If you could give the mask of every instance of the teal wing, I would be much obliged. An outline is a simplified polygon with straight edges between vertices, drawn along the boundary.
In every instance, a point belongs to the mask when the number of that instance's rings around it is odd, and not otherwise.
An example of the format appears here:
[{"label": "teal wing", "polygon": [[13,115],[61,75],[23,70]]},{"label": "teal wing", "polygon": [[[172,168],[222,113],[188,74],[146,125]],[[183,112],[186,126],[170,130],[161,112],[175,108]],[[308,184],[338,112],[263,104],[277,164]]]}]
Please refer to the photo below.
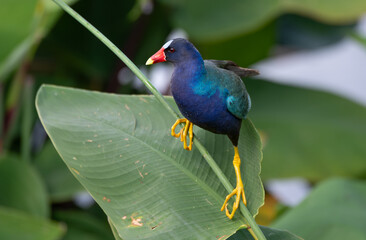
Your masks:
[{"label": "teal wing", "polygon": [[247,94],[247,96],[236,97],[231,95],[231,96],[228,97],[226,101],[229,112],[233,114],[235,116],[241,119],[245,119],[251,107],[251,100],[249,94]]},{"label": "teal wing", "polygon": [[[230,61],[205,60],[205,66],[208,73],[210,75],[209,78],[217,82],[221,91],[226,94],[222,94],[226,97],[226,103],[228,111],[237,117],[241,119],[245,119],[251,107],[251,100],[249,95],[243,82],[240,77],[237,73],[238,71],[249,71],[254,75],[254,73],[259,74],[256,70],[241,68],[234,63]],[[236,71],[230,70],[235,67],[237,69]],[[245,73],[247,74],[250,76],[249,72]],[[242,76],[245,74],[242,72]]]}]

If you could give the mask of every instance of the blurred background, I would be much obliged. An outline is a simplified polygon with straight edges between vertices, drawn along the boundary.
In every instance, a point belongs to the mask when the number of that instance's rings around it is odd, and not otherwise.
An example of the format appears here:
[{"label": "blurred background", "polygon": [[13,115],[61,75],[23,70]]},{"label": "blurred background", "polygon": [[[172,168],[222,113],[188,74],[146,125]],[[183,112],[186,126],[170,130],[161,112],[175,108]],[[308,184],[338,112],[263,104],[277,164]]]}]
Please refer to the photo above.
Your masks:
[{"label": "blurred background", "polygon": [[[259,224],[286,229],[306,239],[366,239],[366,112],[366,0],[337,1],[261,0],[203,0],[199,1],[167,0],[68,0],[69,4],[117,45],[151,80],[162,94],[170,94],[169,81],[173,66],[162,64],[146,68],[143,63],[168,40],[177,37],[185,37],[194,43],[205,59],[225,59],[234,61],[241,66],[258,69],[261,73],[259,77],[244,80],[253,102],[249,116],[260,133],[263,145],[262,179],[266,189],[266,200],[257,219]],[[89,32],[50,0],[0,0],[0,220],[0,236],[16,230],[20,240],[29,235],[35,239],[113,239],[105,215],[73,177],[54,149],[39,121],[34,104],[36,91],[44,83],[122,94],[149,94],[143,85],[122,62]]]}]

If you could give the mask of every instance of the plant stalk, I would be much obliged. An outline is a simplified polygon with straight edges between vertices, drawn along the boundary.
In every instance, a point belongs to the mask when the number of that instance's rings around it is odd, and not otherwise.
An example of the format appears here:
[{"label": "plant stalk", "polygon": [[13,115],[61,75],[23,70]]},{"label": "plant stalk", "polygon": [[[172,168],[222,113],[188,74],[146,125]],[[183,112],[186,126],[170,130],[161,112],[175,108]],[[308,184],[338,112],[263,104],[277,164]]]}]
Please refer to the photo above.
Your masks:
[{"label": "plant stalk", "polygon": [[33,106],[32,102],[33,96],[33,88],[34,84],[33,80],[31,76],[27,76],[24,80],[22,102],[21,108],[22,112],[22,123],[21,146],[21,152],[22,160],[28,163],[30,162],[31,156],[31,142],[32,120],[32,116]]},{"label": "plant stalk", "polygon": [[4,122],[5,109],[4,100],[3,102],[4,94],[3,85],[0,81],[0,158],[3,152],[3,140],[4,134],[3,136]]},{"label": "plant stalk", "polygon": [[[174,110],[166,101],[162,95],[158,91],[151,83],[147,78],[132,61],[107,38],[97,29],[61,0],[53,0],[69,14],[86,28],[93,34],[102,42],[129,67],[132,72],[140,79],[149,90],[168,111],[176,118],[180,117]],[[217,176],[228,192],[231,193],[233,189],[233,187],[228,180],[222,171],[216,163],[212,157],[201,143],[195,138],[195,145]],[[248,224],[248,229],[251,234],[255,240],[266,240],[264,235],[256,223],[254,219],[251,215],[249,211],[243,203],[241,203],[240,210]]]}]

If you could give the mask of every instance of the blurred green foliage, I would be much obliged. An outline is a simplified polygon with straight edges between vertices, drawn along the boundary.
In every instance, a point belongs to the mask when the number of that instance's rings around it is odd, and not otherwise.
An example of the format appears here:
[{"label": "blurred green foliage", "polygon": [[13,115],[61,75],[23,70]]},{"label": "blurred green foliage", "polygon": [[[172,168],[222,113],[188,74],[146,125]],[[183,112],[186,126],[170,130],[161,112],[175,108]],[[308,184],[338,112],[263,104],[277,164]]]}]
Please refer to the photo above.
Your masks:
[{"label": "blurred green foliage", "polygon": [[[113,237],[103,213],[95,206],[83,209],[74,204],[74,196],[84,189],[73,177],[51,145],[39,123],[34,106],[35,90],[44,83],[117,93],[145,93],[143,89],[135,88],[133,83],[121,84],[125,80],[118,75],[124,66],[108,49],[50,0],[0,0],[0,220],[0,239],[22,239],[27,236],[31,239],[109,239]],[[351,34],[361,45],[365,45],[365,38],[353,33],[354,24],[366,10],[365,0],[335,1],[263,0],[191,1],[176,0],[110,1],[87,0],[71,1],[73,7],[116,44],[132,60],[139,66],[165,42],[168,34],[177,27],[183,29],[205,58],[230,59],[245,67],[272,56],[275,48],[279,46],[288,50],[319,48],[332,44]],[[364,107],[329,93],[280,85],[259,80],[245,80],[253,101],[253,108],[249,116],[260,131],[264,142],[263,179],[297,177],[304,177],[316,185],[320,184],[304,203],[293,209],[289,208],[273,226],[283,229],[288,229],[302,237],[312,239],[326,239],[347,233],[355,239],[366,239],[366,233],[356,224],[366,221],[357,213],[362,211],[359,206],[365,203],[364,192],[365,183],[361,180],[327,180],[332,177],[342,176],[353,179],[364,179],[366,171],[364,143],[366,111]],[[336,221],[328,221],[316,216],[318,206],[335,215],[328,218],[343,220],[343,225]],[[345,197],[351,197],[337,205],[324,203]],[[319,221],[305,229],[309,215]],[[324,227],[325,220],[328,228]]]},{"label": "blurred green foliage", "polygon": [[364,211],[364,205],[366,201],[366,184],[364,180],[351,180],[338,178],[325,181],[319,184],[303,202],[291,211],[287,212],[278,219],[273,225],[274,227],[285,228],[292,232],[297,234],[305,239],[331,239],[335,240],[350,239],[365,239],[366,233],[365,225],[366,219],[366,215]]}]

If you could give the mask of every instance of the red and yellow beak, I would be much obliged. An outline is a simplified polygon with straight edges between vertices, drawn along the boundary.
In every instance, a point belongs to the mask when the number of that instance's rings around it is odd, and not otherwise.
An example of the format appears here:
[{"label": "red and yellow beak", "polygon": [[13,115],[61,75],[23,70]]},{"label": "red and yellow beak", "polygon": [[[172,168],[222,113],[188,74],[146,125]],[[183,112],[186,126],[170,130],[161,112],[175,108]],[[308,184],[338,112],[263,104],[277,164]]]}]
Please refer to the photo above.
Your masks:
[{"label": "red and yellow beak", "polygon": [[166,61],[166,57],[164,52],[165,48],[162,48],[158,51],[147,60],[146,65],[149,65],[157,63]]}]

